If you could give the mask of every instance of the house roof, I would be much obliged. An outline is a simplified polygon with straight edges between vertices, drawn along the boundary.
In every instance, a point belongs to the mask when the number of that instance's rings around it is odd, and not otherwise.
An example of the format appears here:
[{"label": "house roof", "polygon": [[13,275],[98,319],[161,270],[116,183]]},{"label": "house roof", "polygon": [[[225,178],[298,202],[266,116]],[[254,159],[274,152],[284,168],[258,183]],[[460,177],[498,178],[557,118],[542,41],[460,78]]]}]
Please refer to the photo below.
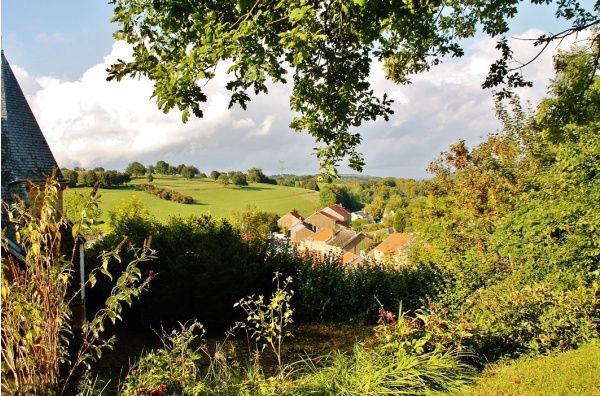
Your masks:
[{"label": "house roof", "polygon": [[361,257],[351,252],[346,252],[342,257],[342,264],[347,264]]},{"label": "house roof", "polygon": [[393,233],[373,249],[387,253],[394,253],[398,252],[401,248],[409,243],[414,237],[414,236],[410,234],[400,233]]},{"label": "house roof", "polygon": [[292,211],[288,213],[290,215],[300,220],[304,220],[304,218],[296,211]]},{"label": "house roof", "polygon": [[333,229],[326,228],[319,231],[310,237],[308,238],[312,240],[312,241],[321,242],[326,242],[331,239],[334,235],[335,233]]},{"label": "house roof", "polygon": [[330,209],[341,216],[342,216],[343,219],[350,217],[350,213],[346,210],[340,205],[339,204],[335,204],[328,207]]},{"label": "house roof", "polygon": [[325,212],[319,211],[321,212],[316,212],[311,215],[305,219],[305,222],[309,224],[316,225],[314,226],[320,227],[319,224],[324,218],[326,221],[330,221],[334,224],[342,224],[339,219]]},{"label": "house roof", "polygon": [[329,245],[338,247],[343,248],[348,245],[357,238],[358,238],[362,235],[363,236],[365,235],[351,230],[340,230],[328,243]]},{"label": "house roof", "polygon": [[308,229],[304,223],[297,223],[289,230],[292,231],[297,231],[304,228]]},{"label": "house roof", "polygon": [[[45,181],[47,176],[50,176],[54,168],[59,167],[25,97],[11,68],[2,50],[1,59],[1,75],[2,80],[1,91],[1,147],[2,187],[14,182],[35,181]],[[57,178],[63,179],[62,173],[57,169]]]}]

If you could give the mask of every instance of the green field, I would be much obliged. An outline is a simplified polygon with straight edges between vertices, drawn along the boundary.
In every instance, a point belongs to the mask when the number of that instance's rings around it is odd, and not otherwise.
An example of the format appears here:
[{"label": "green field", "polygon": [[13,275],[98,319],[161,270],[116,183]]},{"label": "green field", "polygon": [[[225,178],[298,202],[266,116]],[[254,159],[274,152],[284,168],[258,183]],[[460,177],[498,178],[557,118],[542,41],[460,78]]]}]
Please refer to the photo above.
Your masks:
[{"label": "green field", "polygon": [[[294,209],[305,217],[319,209],[319,193],[315,191],[299,188],[257,183],[251,183],[246,187],[224,186],[210,179],[196,179],[188,180],[180,177],[164,176],[158,176],[154,177],[154,183],[158,186],[171,189],[194,198],[194,204],[182,204],[164,200],[155,196],[139,190],[139,184],[147,182],[145,178],[133,179],[128,186],[99,190],[102,213],[100,220],[105,220],[108,212],[116,207],[121,201],[125,201],[135,194],[156,219],[161,220],[171,215],[209,214],[215,217],[228,217],[231,210],[242,211],[249,205],[257,206],[261,211],[272,212],[282,215]],[[75,193],[82,193],[91,188],[78,187],[74,189],[68,189],[65,193],[66,200]]]}]

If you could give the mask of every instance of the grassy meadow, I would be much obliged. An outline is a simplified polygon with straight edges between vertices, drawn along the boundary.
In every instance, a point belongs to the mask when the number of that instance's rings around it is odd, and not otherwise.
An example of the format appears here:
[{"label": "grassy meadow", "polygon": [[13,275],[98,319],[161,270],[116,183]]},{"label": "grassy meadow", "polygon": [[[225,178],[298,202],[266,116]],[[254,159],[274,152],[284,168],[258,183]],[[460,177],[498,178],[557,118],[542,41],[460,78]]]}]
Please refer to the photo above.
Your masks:
[{"label": "grassy meadow", "polygon": [[[319,209],[319,193],[315,191],[299,188],[267,184],[251,183],[246,187],[224,186],[211,179],[195,179],[189,180],[175,176],[164,176],[156,175],[153,183],[160,187],[164,187],[194,198],[194,204],[182,204],[161,199],[156,196],[139,190],[139,184],[148,183],[145,177],[135,178],[126,186],[99,190],[102,214],[99,221],[104,221],[107,217],[108,212],[118,206],[120,202],[128,200],[132,195],[137,196],[144,205],[156,219],[161,220],[171,215],[209,214],[215,217],[227,217],[231,211],[242,211],[249,205],[258,207],[261,211],[272,212],[281,215],[295,209],[302,215],[306,217]],[[76,193],[83,193],[92,189],[83,187],[66,190],[64,198],[68,199]]]}]

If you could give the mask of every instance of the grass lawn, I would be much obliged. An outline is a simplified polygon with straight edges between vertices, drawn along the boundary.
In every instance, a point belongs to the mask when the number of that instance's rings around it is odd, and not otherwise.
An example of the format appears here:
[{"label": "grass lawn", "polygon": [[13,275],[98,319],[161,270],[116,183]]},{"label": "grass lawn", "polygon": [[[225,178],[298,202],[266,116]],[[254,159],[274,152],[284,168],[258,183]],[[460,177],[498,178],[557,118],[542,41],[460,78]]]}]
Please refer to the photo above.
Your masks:
[{"label": "grass lawn", "polygon": [[582,395],[600,395],[600,342],[596,342],[574,350],[552,356],[525,359],[504,365],[496,366],[486,370],[483,377],[470,389],[460,395],[465,396],[501,395],[505,396]]},{"label": "grass lawn", "polygon": [[[157,186],[171,189],[183,194],[194,198],[194,204],[182,204],[164,200],[153,195],[139,190],[139,184],[147,182],[145,178],[133,179],[129,185],[112,189],[99,189],[102,213],[101,221],[105,220],[109,211],[116,207],[121,201],[128,200],[132,194],[137,196],[155,218],[159,220],[165,219],[171,215],[210,214],[214,217],[228,217],[231,210],[242,211],[249,205],[255,206],[263,211],[276,213],[280,216],[294,209],[306,217],[319,209],[319,193],[315,191],[299,188],[257,183],[251,183],[246,187],[224,186],[210,179],[197,179],[189,180],[178,177],[158,175],[154,178],[154,182]],[[92,189],[79,187],[74,189],[66,189],[65,199],[77,192],[83,193]]]}]

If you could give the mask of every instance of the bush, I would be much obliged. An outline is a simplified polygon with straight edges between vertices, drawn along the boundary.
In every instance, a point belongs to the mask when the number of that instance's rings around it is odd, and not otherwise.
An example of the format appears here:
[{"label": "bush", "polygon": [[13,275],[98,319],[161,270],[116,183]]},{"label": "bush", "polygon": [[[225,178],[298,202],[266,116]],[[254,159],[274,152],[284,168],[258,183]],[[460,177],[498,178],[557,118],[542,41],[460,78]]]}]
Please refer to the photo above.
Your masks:
[{"label": "bush", "polygon": [[176,202],[184,204],[189,204],[193,203],[193,197],[184,195],[176,191],[169,189],[165,188],[161,188],[153,184],[142,183],[140,186],[140,190],[145,191],[148,193],[155,195],[162,199]]},{"label": "bush", "polygon": [[298,320],[308,322],[335,321],[349,321],[361,323],[372,323],[376,321],[380,304],[387,306],[398,306],[402,304],[408,309],[419,309],[426,299],[434,296],[436,292],[437,276],[433,269],[425,265],[417,267],[390,268],[380,264],[366,261],[354,268],[340,267],[338,257],[327,256],[323,261],[304,261],[297,271],[295,278],[296,298],[296,316]]},{"label": "bush", "polygon": [[[144,299],[128,315],[127,324],[136,325],[136,317],[144,325],[163,325],[169,327],[178,322],[185,322],[191,319],[201,319],[209,332],[220,332],[238,319],[241,313],[233,309],[233,304],[245,296],[255,294],[269,295],[273,290],[273,285],[269,282],[274,272],[281,272],[285,276],[294,275],[294,268],[300,266],[301,259],[281,249],[271,240],[243,241],[238,230],[225,220],[217,220],[207,216],[172,217],[162,224],[155,223],[153,227],[137,228],[138,234],[131,236],[135,239],[147,237],[149,231],[152,235],[152,245],[157,251],[157,258],[152,264],[143,267],[144,272],[152,270],[157,275],[152,287]],[[111,233],[88,250],[87,256],[92,258],[107,247],[115,244],[118,234]],[[90,304],[98,304],[106,299],[106,291],[101,288],[88,294]],[[110,271],[118,270],[111,267]]]},{"label": "bush", "polygon": [[[100,339],[107,323],[119,321],[124,302],[130,303],[146,288],[150,279],[142,280],[137,264],[152,259],[152,252],[145,243],[143,249],[137,249],[130,245],[128,249],[134,259],[115,273],[117,281],[114,288],[111,281],[107,288],[109,298],[102,302],[101,308],[92,315],[87,322],[79,323],[71,310],[71,302],[77,301],[80,290],[79,278],[74,277],[75,264],[79,258],[75,256],[79,229],[86,225],[89,220],[85,215],[87,208],[96,205],[94,193],[83,207],[78,220],[73,213],[69,221],[57,211],[59,184],[53,174],[42,188],[33,186],[38,189],[34,207],[29,209],[22,200],[6,209],[14,229],[15,241],[10,241],[2,230],[2,350],[2,392],[15,395],[36,394],[64,394],[78,370],[100,358],[103,349],[112,346],[114,337],[106,341]],[[101,265],[88,270],[88,282],[93,286],[98,272],[105,274],[109,261],[122,262],[119,256],[111,247],[97,257]],[[21,257],[12,254],[16,240]],[[70,348],[76,333],[78,348]]]},{"label": "bush", "polygon": [[475,294],[471,300],[471,305],[466,310],[464,319],[471,325],[474,336],[470,346],[480,355],[492,361],[502,357],[513,357],[551,352],[555,350],[563,351],[577,347],[597,337],[600,323],[600,289],[597,281],[588,286],[582,283],[574,287],[564,287],[558,279],[535,283],[522,287],[515,287],[511,282],[505,282],[496,286]]}]

